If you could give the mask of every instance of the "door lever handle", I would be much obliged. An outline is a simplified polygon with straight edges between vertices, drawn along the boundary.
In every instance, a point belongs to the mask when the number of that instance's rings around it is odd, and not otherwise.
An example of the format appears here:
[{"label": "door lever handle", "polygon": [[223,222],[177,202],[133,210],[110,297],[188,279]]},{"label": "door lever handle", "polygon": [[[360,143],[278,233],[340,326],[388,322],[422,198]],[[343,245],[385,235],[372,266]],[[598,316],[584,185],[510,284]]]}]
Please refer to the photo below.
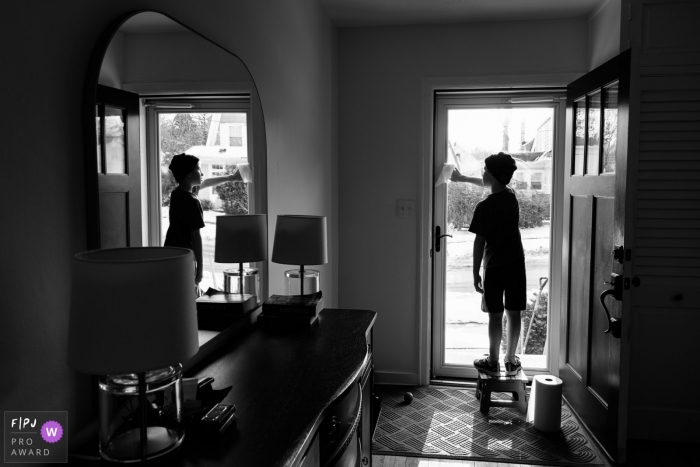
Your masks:
[{"label": "door lever handle", "polygon": [[441,238],[444,237],[452,237],[452,235],[450,234],[441,234],[441,228],[440,226],[436,226],[435,235],[435,251],[440,253],[441,249]]},{"label": "door lever handle", "polygon": [[603,333],[612,333],[613,337],[617,338],[621,338],[621,320],[611,317],[610,313],[605,303],[605,298],[609,295],[615,295],[615,289],[610,289],[602,292],[600,296],[600,302],[604,309],[606,313],[608,321],[608,328]]}]

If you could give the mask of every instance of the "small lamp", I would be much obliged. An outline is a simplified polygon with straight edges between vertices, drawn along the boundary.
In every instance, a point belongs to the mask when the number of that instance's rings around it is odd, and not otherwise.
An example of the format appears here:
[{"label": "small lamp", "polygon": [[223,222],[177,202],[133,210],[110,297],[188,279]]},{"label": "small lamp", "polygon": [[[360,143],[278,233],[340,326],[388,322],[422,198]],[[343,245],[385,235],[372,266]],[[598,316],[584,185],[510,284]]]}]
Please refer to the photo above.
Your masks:
[{"label": "small lamp", "polygon": [[272,261],[281,264],[299,264],[301,269],[284,272],[290,285],[286,293],[291,296],[296,289],[291,286],[294,277],[298,274],[300,285],[300,295],[304,295],[304,283],[308,275],[312,284],[308,293],[320,291],[320,272],[313,270],[304,270],[304,265],[318,265],[327,263],[327,229],[325,216],[287,215],[278,215],[275,233]]},{"label": "small lamp", "polygon": [[[256,300],[259,304],[261,297],[258,268],[243,268],[243,263],[261,261],[267,259],[267,218],[265,214],[256,215],[229,215],[217,216],[216,233],[215,262],[220,263],[239,263],[238,271],[231,269],[224,271],[224,288],[226,293],[236,292],[231,283],[231,277],[235,278],[237,271],[238,286],[237,290],[241,295],[241,300],[243,300],[244,291],[256,295]],[[244,276],[252,280],[248,287],[244,287]]]},{"label": "small lamp", "polygon": [[199,348],[193,274],[193,252],[185,248],[146,247],[95,250],[77,254],[72,263],[72,284],[68,342],[68,364],[78,372],[99,375],[100,454],[104,459],[121,462],[143,461],[166,454],[176,448],[183,440],[181,362],[195,355]]}]

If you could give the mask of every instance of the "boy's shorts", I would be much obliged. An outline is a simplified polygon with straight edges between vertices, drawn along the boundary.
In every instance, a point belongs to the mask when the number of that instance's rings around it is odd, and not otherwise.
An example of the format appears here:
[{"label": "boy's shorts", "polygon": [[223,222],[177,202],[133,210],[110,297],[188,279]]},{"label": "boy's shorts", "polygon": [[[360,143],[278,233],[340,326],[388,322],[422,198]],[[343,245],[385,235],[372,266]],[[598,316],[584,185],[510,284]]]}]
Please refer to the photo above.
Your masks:
[{"label": "boy's shorts", "polygon": [[[488,313],[502,313],[504,309],[515,311],[521,311],[526,309],[526,277],[525,262],[523,261],[485,269],[483,281],[484,295],[484,299]],[[505,308],[504,305],[504,294],[505,296]]]}]

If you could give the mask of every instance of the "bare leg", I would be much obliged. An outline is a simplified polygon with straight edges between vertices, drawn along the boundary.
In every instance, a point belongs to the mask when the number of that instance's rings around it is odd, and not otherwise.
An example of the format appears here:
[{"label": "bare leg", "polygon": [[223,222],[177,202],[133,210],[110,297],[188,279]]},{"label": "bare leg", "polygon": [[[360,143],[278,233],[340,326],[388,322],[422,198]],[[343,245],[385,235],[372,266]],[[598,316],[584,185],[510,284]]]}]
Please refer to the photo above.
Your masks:
[{"label": "bare leg", "polygon": [[502,336],[503,326],[502,328],[503,312],[499,313],[489,313],[489,322],[488,326],[489,336],[489,356],[491,361],[499,361],[499,353]]},{"label": "bare leg", "polygon": [[521,311],[506,310],[507,324],[507,341],[505,361],[513,361],[513,356],[514,358],[521,330]]}]

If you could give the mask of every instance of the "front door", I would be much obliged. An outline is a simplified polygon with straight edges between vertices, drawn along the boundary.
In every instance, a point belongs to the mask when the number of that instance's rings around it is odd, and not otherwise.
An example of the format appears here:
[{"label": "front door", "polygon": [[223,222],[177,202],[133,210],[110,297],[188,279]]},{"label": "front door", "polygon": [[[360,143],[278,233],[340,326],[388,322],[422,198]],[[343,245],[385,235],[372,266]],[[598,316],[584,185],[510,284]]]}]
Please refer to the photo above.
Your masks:
[{"label": "front door", "polygon": [[628,340],[620,338],[620,322],[610,323],[605,306],[613,319],[624,320],[630,317],[621,316],[621,304],[612,293],[601,297],[604,291],[613,288],[611,272],[619,275],[619,299],[622,293],[625,251],[620,247],[616,256],[612,255],[613,250],[624,245],[625,195],[630,51],[615,58],[570,84],[567,89],[565,192],[563,267],[565,289],[562,301],[560,368],[564,397],[593,434],[599,443],[615,461],[624,462],[626,439],[626,386],[620,382],[625,372]]},{"label": "front door", "polygon": [[96,95],[95,117],[96,123],[96,153],[88,168],[93,168],[96,161],[96,171],[90,170],[88,205],[88,247],[92,249],[142,246],[141,217],[141,195],[139,136],[139,98],[136,94],[98,84]]}]

